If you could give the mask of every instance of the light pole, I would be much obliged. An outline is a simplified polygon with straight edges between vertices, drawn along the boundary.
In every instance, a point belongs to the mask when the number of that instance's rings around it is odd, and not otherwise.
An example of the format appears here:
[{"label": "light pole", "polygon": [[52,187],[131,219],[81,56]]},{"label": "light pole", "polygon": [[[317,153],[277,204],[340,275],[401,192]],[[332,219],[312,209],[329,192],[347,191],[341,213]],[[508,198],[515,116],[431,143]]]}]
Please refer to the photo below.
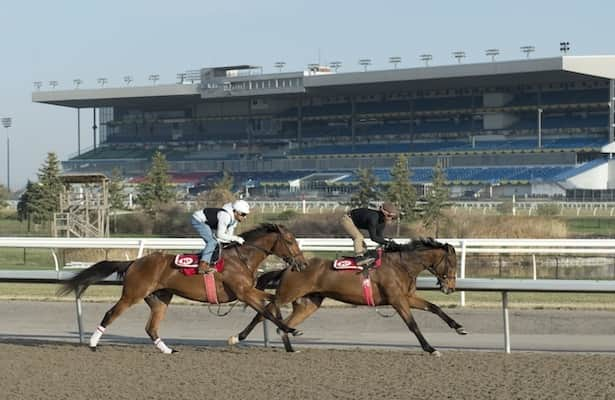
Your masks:
[{"label": "light pole", "polygon": [[421,61],[424,61],[426,67],[429,66],[429,62],[433,59],[433,56],[430,54],[421,54],[419,57]]},{"label": "light pole", "polygon": [[285,67],[286,63],[287,62],[282,61],[278,61],[274,63],[274,67],[277,68],[279,73],[281,73],[283,68]]},{"label": "light pole", "polygon": [[372,60],[367,58],[363,58],[365,59],[359,59],[358,63],[364,67],[364,72],[367,71],[367,67],[372,64]]},{"label": "light pole", "polygon": [[526,46],[521,46],[520,49],[522,52],[526,53],[526,58],[529,58],[531,53],[535,51],[535,47],[532,45],[528,45]]},{"label": "light pole", "polygon": [[156,82],[159,80],[160,76],[157,74],[152,74],[148,77],[148,81],[149,80],[153,82],[153,86],[156,86]]},{"label": "light pole", "polygon": [[493,48],[491,49],[489,49],[485,50],[485,55],[490,56],[491,56],[491,61],[494,62],[495,62],[495,57],[500,54],[500,53],[499,49]]},{"label": "light pole", "polygon": [[104,87],[108,81],[108,79],[104,77],[101,77],[97,79],[97,83],[99,84],[101,88],[105,88]]},{"label": "light pole", "polygon": [[389,57],[389,63],[395,64],[394,65],[394,69],[397,69],[397,65],[402,62],[402,58],[398,56],[391,56],[393,57]]},{"label": "light pole", "polygon": [[566,41],[562,42],[560,42],[560,52],[562,52],[565,56],[570,50],[570,42]]},{"label": "light pole", "polygon": [[338,72],[338,69],[342,66],[342,62],[340,61],[334,61],[330,62],[329,66],[335,70],[335,72]]},{"label": "light pole", "polygon": [[458,63],[460,64],[462,59],[466,57],[466,53],[463,51],[454,51],[456,52],[452,52],[453,57],[457,59]]},{"label": "light pole", "polygon": [[10,140],[8,132],[8,128],[11,127],[12,123],[12,119],[10,117],[6,117],[1,119],[2,124],[4,128],[6,128],[7,139],[6,140],[7,162],[7,189],[10,193]]},{"label": "light pole", "polygon": [[542,147],[542,136],[541,138],[542,132],[541,133],[542,127],[542,116],[543,110],[542,108],[538,108],[537,111],[537,116],[538,136],[538,148],[541,149]]}]

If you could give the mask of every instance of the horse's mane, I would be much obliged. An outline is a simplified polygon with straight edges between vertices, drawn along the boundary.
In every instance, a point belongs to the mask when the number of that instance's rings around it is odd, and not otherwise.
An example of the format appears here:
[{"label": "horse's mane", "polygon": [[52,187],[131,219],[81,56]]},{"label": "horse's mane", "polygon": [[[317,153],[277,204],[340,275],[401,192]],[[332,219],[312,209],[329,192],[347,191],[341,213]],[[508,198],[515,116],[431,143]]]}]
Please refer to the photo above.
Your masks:
[{"label": "horse's mane", "polygon": [[413,238],[409,243],[405,244],[398,244],[391,247],[385,249],[385,252],[407,252],[420,251],[434,249],[444,249],[448,251],[450,248],[455,249],[450,244],[446,243],[439,242],[430,237],[420,237],[418,238]]},{"label": "horse's mane", "polygon": [[248,231],[244,232],[239,236],[243,237],[246,241],[250,241],[258,238],[268,233],[273,232],[278,232],[284,227],[281,225],[269,223],[263,223]]}]

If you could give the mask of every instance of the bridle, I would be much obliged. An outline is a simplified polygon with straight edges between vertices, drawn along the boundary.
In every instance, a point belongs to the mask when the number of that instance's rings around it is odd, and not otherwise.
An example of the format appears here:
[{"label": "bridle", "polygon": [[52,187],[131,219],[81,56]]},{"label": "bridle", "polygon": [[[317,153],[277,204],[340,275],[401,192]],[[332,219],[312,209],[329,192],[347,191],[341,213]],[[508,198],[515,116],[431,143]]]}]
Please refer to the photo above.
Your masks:
[{"label": "bridle", "polygon": [[[444,254],[440,260],[435,265],[431,265],[425,268],[436,277],[441,288],[442,288],[447,280],[448,280],[448,276],[446,271],[448,271],[449,262],[448,257],[449,253],[448,248],[445,248]],[[444,262],[446,268],[445,272],[441,274],[437,272],[438,267]]]},{"label": "bridle", "polygon": [[[298,271],[302,270],[305,265],[296,259],[302,255],[300,249],[298,253],[294,253],[291,249],[293,243],[285,239],[282,232],[280,230],[276,225],[277,231],[277,237],[270,250],[250,243],[244,243],[244,246],[252,247],[262,252],[267,256],[275,254],[272,250],[281,242],[284,245],[286,252],[291,255],[279,257],[289,266],[293,269]],[[248,265],[247,260],[237,249],[241,246],[236,246],[235,248],[239,257],[244,264]]]}]

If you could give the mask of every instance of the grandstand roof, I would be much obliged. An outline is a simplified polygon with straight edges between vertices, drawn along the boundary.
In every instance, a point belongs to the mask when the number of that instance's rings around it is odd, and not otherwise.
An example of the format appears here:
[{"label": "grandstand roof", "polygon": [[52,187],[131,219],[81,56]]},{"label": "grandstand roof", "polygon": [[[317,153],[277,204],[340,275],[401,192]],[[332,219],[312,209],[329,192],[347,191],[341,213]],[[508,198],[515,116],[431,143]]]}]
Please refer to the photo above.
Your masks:
[{"label": "grandstand roof", "polygon": [[[607,79],[615,79],[615,56],[564,56],[549,58],[448,65],[373,71],[311,75],[303,77],[303,87],[308,94],[365,92],[372,88],[380,93],[384,90],[425,89],[509,85],[519,81],[520,84],[554,82],[573,79],[578,80],[586,76]],[[146,105],[150,103],[159,106],[170,104],[177,106],[183,102],[189,104],[203,101],[199,83],[187,84],[176,84],[135,87],[38,91],[32,93],[32,100],[36,102],[78,108],[117,106]],[[258,93],[242,93],[243,96],[260,94]],[[265,74],[273,77],[280,74]]]}]

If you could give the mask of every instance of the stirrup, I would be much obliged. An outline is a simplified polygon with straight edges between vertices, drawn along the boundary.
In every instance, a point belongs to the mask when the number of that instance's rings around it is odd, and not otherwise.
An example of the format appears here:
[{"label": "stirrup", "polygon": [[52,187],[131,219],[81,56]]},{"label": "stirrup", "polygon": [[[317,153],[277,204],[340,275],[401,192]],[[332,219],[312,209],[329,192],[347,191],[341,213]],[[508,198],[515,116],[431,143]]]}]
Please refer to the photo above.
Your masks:
[{"label": "stirrup", "polygon": [[376,260],[376,258],[375,257],[367,256],[360,256],[362,257],[357,257],[355,260],[357,266],[368,266],[375,262]]}]

